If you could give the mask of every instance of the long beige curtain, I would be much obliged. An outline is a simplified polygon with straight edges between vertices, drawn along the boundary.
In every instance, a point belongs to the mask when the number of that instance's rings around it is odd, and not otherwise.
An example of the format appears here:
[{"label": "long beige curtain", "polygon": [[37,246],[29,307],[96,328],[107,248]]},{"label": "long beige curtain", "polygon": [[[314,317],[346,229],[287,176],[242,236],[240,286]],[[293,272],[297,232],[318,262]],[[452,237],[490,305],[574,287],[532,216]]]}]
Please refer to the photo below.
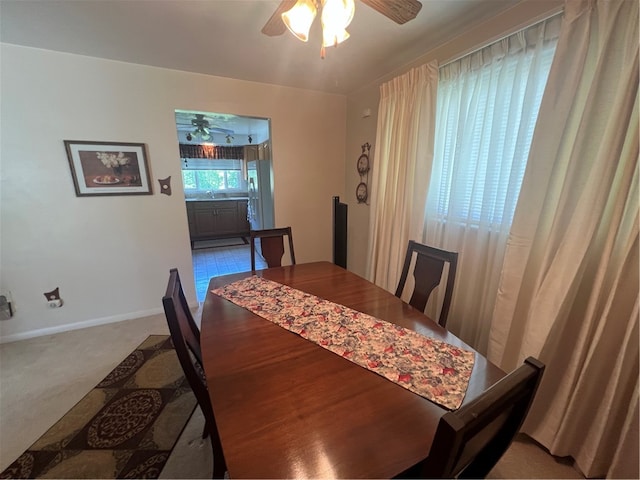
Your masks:
[{"label": "long beige curtain", "polygon": [[[482,354],[486,353],[493,312],[508,235],[524,172],[540,105],[557,42],[561,21],[558,15],[529,27],[449,64],[440,69],[439,78],[434,162],[427,199],[423,243],[459,253],[455,287],[447,328]],[[426,312],[431,318],[438,318],[445,288],[437,288],[431,296]]]},{"label": "long beige curtain", "polygon": [[[571,455],[587,477],[622,475],[638,478],[638,458],[637,454],[639,273],[638,106],[638,2],[634,0],[567,0],[558,45],[542,104],[512,228],[509,235],[489,343],[489,359],[509,371],[530,354],[541,359],[547,366],[538,394],[523,429],[557,456]],[[616,451],[631,451],[630,445],[637,445],[633,457],[616,455]]]},{"label": "long beige curtain", "polygon": [[407,246],[408,240],[421,238],[424,222],[424,211],[433,155],[438,66],[433,62],[416,68],[382,85],[372,172],[371,212],[370,216],[368,278],[379,286],[395,292]]}]

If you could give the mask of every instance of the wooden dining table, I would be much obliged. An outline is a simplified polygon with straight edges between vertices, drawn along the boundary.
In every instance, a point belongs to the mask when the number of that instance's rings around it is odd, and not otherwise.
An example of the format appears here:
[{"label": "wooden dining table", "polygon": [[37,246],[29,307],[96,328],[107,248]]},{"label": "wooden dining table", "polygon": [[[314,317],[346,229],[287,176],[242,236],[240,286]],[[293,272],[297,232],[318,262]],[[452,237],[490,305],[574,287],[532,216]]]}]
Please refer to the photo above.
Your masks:
[{"label": "wooden dining table", "polygon": [[[254,274],[390,322],[467,350],[473,349],[420,312],[385,290],[355,274],[328,262],[316,262],[215,277],[211,279],[202,312],[201,343],[205,375],[230,478],[392,478],[427,457],[439,419],[447,409],[394,383],[211,292],[215,289]],[[506,374],[475,351],[475,362],[463,404],[476,397]]]}]

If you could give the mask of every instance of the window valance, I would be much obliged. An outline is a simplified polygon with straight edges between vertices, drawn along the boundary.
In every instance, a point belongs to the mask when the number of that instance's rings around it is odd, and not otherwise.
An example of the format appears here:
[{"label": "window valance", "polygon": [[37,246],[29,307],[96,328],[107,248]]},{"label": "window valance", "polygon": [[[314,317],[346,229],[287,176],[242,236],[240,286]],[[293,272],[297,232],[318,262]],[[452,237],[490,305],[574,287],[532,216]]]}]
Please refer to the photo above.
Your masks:
[{"label": "window valance", "polygon": [[240,146],[201,145],[179,144],[180,156],[182,158],[195,158],[218,159],[237,159],[242,160],[244,157],[244,147]]}]

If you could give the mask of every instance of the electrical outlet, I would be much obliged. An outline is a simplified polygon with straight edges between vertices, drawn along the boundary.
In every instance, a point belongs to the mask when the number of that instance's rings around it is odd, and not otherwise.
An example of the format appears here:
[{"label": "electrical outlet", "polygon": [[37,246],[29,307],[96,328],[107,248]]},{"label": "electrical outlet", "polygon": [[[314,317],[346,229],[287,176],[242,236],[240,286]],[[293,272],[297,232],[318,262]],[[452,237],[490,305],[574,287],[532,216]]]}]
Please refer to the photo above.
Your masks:
[{"label": "electrical outlet", "polygon": [[59,287],[50,292],[45,292],[44,295],[47,300],[47,305],[48,303],[49,308],[57,308],[63,306],[63,301],[60,296],[59,291]]}]

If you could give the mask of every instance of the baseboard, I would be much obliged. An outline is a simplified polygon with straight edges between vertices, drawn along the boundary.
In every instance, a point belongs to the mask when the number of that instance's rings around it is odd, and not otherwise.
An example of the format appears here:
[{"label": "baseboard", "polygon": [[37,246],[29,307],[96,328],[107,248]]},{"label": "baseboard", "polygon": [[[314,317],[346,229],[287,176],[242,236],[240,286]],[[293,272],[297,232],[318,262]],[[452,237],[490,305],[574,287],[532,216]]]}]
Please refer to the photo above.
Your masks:
[{"label": "baseboard", "polygon": [[[86,328],[140,318],[159,314],[164,312],[163,308],[155,308],[148,310],[135,312],[94,319],[68,324],[28,331],[4,336],[0,337],[0,344],[13,342],[48,335]],[[194,303],[192,308],[198,308],[198,303]]]}]

